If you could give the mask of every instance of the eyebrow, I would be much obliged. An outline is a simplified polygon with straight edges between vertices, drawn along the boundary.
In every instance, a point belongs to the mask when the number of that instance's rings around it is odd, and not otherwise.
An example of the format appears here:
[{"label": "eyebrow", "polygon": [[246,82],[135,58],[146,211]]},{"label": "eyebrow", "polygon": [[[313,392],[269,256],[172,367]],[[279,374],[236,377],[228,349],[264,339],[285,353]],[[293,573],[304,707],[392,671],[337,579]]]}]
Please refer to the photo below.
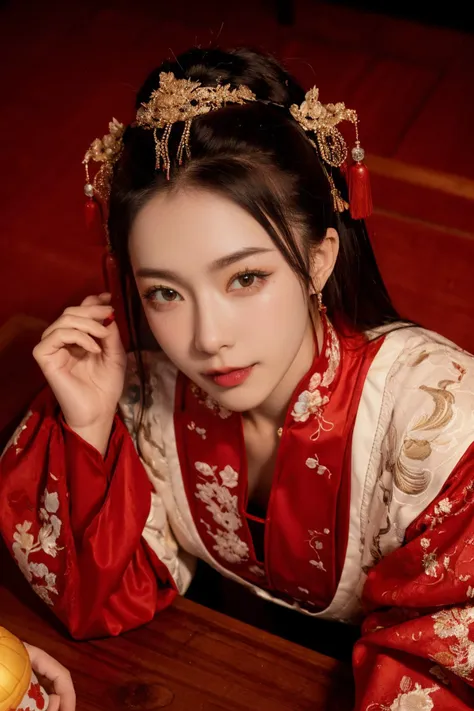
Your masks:
[{"label": "eyebrow", "polygon": [[[276,251],[271,248],[264,248],[248,247],[220,258],[211,263],[209,270],[211,272],[219,271],[250,256],[267,253]],[[182,279],[173,271],[165,269],[159,269],[145,267],[137,269],[136,277],[155,278],[170,280],[183,285]]]}]

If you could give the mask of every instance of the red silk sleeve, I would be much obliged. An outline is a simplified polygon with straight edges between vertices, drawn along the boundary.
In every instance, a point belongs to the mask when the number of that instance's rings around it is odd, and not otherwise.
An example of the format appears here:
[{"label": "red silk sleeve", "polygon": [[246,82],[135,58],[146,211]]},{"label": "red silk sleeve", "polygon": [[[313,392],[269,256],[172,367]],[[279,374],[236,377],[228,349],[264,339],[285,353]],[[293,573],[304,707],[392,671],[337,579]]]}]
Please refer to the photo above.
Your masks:
[{"label": "red silk sleeve", "polygon": [[150,509],[151,486],[128,433],[120,418],[116,416],[106,458],[75,434],[62,419],[56,401],[48,389],[39,395],[6,449],[0,463],[0,530],[18,565],[32,587],[66,625],[74,637],[79,638],[118,634],[147,622],[160,610],[170,604],[176,595],[174,582],[166,567],[146,544],[142,535]]},{"label": "red silk sleeve", "polygon": [[364,602],[369,612],[363,626],[363,636],[354,649],[354,669],[357,693],[356,711],[431,711],[462,711],[474,708],[474,444],[459,462],[440,494],[407,530],[404,545],[380,561],[369,574],[364,591]]}]

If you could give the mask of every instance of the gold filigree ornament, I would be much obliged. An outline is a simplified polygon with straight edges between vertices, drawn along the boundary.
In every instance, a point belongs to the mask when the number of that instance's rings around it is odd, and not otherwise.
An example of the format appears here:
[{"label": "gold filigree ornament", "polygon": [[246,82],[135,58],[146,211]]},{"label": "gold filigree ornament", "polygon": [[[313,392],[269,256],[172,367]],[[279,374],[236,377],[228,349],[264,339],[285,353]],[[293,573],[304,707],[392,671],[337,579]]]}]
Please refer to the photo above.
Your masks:
[{"label": "gold filigree ornament", "polygon": [[[124,125],[113,118],[109,125],[109,133],[104,135],[102,139],[97,138],[92,143],[84,156],[83,163],[85,167],[86,177],[86,183],[84,187],[84,192],[87,197],[92,198],[96,195],[104,202],[107,202],[110,195],[110,185],[114,165],[120,157],[123,149],[123,134],[125,129]],[[101,164],[92,181],[90,177],[89,168],[90,160]]]},{"label": "gold filigree ornament", "polygon": [[[190,159],[190,135],[192,120],[196,117],[224,107],[228,104],[243,104],[249,101],[256,101],[256,95],[244,84],[232,90],[229,84],[208,87],[202,86],[200,82],[187,79],[176,79],[173,73],[162,73],[160,75],[160,86],[152,93],[148,102],[142,104],[136,114],[136,125],[152,130],[155,142],[156,164],[156,170],[163,168],[169,180],[171,163],[169,153],[168,144],[172,128],[175,123],[184,122],[184,127],[177,154],[178,163],[182,165],[184,153]],[[160,129],[164,129],[160,139],[157,132]]]},{"label": "gold filigree ornament", "polygon": [[[341,122],[348,121],[354,125],[356,139],[354,148],[350,152],[356,168],[349,173],[349,189],[354,193],[350,200],[353,216],[358,219],[368,216],[372,208],[367,170],[363,164],[365,153],[360,144],[358,129],[358,117],[355,110],[346,108],[344,102],[322,104],[319,99],[319,89],[314,87],[305,94],[305,99],[301,105],[293,104],[290,108],[290,113],[305,131],[315,135],[317,144],[309,137],[310,142],[318,151],[322,159],[328,166],[342,169],[346,173],[346,163],[348,155],[348,149],[345,139],[337,127]],[[326,171],[331,190],[335,211],[342,212],[349,209],[349,204],[343,199],[335,185],[334,181],[330,172]],[[353,201],[357,203],[353,212]]]}]

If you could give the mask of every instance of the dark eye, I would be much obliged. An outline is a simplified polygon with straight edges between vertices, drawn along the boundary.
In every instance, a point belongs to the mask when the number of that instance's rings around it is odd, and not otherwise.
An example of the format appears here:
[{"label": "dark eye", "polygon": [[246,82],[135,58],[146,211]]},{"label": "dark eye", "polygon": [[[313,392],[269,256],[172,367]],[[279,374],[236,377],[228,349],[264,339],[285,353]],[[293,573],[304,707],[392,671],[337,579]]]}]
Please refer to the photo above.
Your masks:
[{"label": "dark eye", "polygon": [[165,287],[154,287],[144,294],[145,299],[153,305],[161,305],[173,303],[178,302],[183,300],[182,296],[176,291],[172,289]]},{"label": "dark eye", "polygon": [[[177,300],[181,297],[177,292],[171,289],[161,288],[155,292],[156,300],[158,301],[162,300],[166,302],[172,302]],[[159,298],[161,295],[161,299]]]},{"label": "dark eye", "polygon": [[238,277],[236,280],[243,288],[249,287],[253,285],[255,281],[257,275],[250,273],[247,274],[244,274]]}]

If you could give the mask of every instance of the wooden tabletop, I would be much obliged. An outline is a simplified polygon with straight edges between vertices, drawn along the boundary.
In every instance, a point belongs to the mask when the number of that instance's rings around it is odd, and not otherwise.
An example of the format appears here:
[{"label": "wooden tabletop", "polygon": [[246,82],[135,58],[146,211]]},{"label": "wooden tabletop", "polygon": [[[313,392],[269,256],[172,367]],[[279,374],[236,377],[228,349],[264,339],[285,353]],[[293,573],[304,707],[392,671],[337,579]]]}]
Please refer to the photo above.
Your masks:
[{"label": "wooden tabletop", "polygon": [[352,684],[349,666],[240,622],[183,598],[161,613],[148,625],[115,638],[85,642],[73,642],[54,624],[43,606],[23,601],[8,588],[0,585],[0,623],[25,641],[43,648],[70,669],[76,687],[78,711],[117,711],[138,709],[148,711],[165,708],[175,711],[214,711],[255,709],[259,711],[350,711],[352,704]]}]

